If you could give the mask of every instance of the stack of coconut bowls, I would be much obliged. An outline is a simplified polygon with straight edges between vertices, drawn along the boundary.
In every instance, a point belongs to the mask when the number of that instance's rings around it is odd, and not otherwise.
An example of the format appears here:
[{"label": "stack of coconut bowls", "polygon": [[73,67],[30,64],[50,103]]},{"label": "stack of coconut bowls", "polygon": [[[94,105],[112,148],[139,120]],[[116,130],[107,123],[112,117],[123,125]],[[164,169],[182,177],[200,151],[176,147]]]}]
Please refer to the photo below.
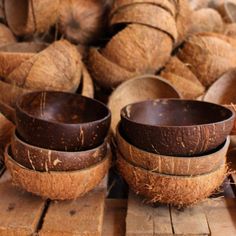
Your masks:
[{"label": "stack of coconut bowls", "polygon": [[219,188],[223,181],[227,172],[226,165],[226,154],[230,141],[228,136],[232,129],[234,122],[235,114],[229,109],[223,106],[207,102],[190,100],[170,99],[160,99],[135,103],[125,106],[121,111],[121,120],[117,127],[116,136],[118,149],[117,154],[117,166],[121,174],[134,192],[143,196],[151,202],[159,202],[179,206],[190,205],[206,198]]},{"label": "stack of coconut bowls", "polygon": [[107,173],[109,168],[111,154],[109,145],[106,138],[109,131],[111,115],[109,109],[101,103],[93,99],[76,94],[52,91],[40,91],[23,94],[16,103],[15,116],[16,129],[11,140],[11,144],[5,149],[5,163],[12,176],[13,183],[28,191],[45,198],[62,200],[67,199],[73,199],[83,195],[97,186]]}]

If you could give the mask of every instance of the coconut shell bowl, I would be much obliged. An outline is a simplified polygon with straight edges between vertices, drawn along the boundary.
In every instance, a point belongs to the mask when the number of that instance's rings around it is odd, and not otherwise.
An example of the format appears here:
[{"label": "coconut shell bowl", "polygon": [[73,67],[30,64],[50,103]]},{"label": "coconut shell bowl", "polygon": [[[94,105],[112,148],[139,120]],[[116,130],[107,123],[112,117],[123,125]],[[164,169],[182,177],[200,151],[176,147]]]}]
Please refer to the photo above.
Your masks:
[{"label": "coconut shell bowl", "polygon": [[25,94],[16,102],[16,124],[18,135],[25,142],[38,147],[60,151],[80,151],[92,149],[102,144],[109,130],[111,119],[111,114],[109,110],[105,105],[98,101],[93,99],[76,94],[52,91],[39,91]]},{"label": "coconut shell bowl", "polygon": [[126,140],[131,144],[139,148],[148,152],[171,156],[192,156],[201,155],[216,148],[224,142],[233,128],[235,115],[233,111],[223,106],[211,103],[199,101],[174,99],[162,99],[158,100],[146,101],[131,104],[124,107],[121,111],[121,126]]}]

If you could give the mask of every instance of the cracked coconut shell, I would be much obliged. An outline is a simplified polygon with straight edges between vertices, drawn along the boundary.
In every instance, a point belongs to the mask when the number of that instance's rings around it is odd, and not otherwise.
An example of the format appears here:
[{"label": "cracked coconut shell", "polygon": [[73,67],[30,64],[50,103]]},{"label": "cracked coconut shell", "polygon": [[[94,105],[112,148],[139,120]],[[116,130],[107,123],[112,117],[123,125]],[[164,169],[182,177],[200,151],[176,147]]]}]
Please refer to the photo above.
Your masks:
[{"label": "cracked coconut shell", "polygon": [[194,204],[208,197],[219,188],[223,181],[226,175],[226,167],[224,163],[218,168],[211,172],[206,174],[194,176],[183,176],[169,175],[161,174],[153,172],[147,170],[133,165],[128,162],[118,153],[117,168],[128,184],[129,186],[135,193],[143,196],[149,200],[149,202],[158,202],[162,203],[169,204],[180,207]]},{"label": "cracked coconut shell", "polygon": [[85,169],[80,170],[76,171],[61,171],[41,172],[28,169],[16,162],[13,158],[11,153],[10,146],[8,146],[5,151],[5,163],[12,177],[13,184],[27,191],[40,196],[44,198],[48,198],[52,200],[62,200],[75,199],[84,195],[96,187],[100,183],[107,173],[110,165],[111,154],[110,149],[105,158],[100,162]]},{"label": "cracked coconut shell", "polygon": [[60,0],[26,0],[22,1],[16,0],[8,0],[4,2],[4,7],[6,20],[13,33],[18,36],[27,35],[31,35],[35,33],[41,33],[47,31],[50,27],[56,23],[58,17]]}]

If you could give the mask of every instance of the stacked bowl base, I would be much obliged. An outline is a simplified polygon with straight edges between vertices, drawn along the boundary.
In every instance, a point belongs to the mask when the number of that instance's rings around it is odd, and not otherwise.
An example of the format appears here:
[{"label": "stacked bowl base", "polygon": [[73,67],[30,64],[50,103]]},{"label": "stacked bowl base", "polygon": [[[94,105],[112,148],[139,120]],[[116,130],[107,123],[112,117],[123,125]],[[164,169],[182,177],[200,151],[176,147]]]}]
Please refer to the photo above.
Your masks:
[{"label": "stacked bowl base", "polygon": [[[147,101],[129,105],[122,109],[121,114],[121,121],[117,127],[116,136],[118,149],[117,154],[117,166],[121,174],[134,192],[143,196],[150,202],[157,202],[169,204],[177,206],[185,206],[193,204],[206,198],[219,188],[223,181],[227,172],[226,163],[226,155],[230,142],[229,135],[234,122],[234,115],[229,109],[214,104],[196,101],[166,99],[164,100]],[[193,132],[200,132],[196,138],[197,133]],[[214,111],[214,114],[208,115]]]},{"label": "stacked bowl base", "polygon": [[[31,192],[42,197],[54,200],[64,200],[77,198],[85,194],[97,186],[107,173],[110,165],[111,155],[110,147],[106,139],[110,122],[110,112],[104,105],[95,100],[78,95],[59,92],[34,92],[23,95],[17,104],[16,111],[16,129],[11,140],[11,144],[5,149],[5,163],[12,176],[13,183],[29,192]],[[97,109],[97,114],[92,110]],[[76,137],[74,140],[73,135]]]}]

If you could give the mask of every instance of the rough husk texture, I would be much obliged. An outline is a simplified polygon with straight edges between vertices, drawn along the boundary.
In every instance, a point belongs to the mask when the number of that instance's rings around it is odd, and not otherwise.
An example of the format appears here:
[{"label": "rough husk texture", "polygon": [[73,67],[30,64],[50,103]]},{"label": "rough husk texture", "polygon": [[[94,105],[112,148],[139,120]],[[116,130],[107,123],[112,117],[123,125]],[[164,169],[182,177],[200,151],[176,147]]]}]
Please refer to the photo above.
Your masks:
[{"label": "rough husk texture", "polygon": [[117,125],[120,119],[120,110],[125,106],[132,103],[140,101],[149,99],[168,98],[180,98],[180,96],[174,87],[172,87],[169,83],[158,76],[148,75],[144,75],[137,77],[133,78],[123,83],[115,89],[109,98],[108,107],[110,108],[112,115],[111,128],[114,133]]},{"label": "rough husk texture", "polygon": [[234,0],[223,0],[225,1],[221,1],[219,5],[218,3],[217,9],[218,11],[222,16],[225,22],[231,23],[236,22],[236,1]]},{"label": "rough husk texture", "polygon": [[216,80],[225,72],[230,69],[236,66],[236,50],[231,44],[220,38],[212,35],[205,35],[197,34],[199,35],[194,35],[188,38],[188,39],[185,43],[183,48],[179,51],[178,56],[183,62],[188,64],[191,70],[204,86],[208,87]]},{"label": "rough husk texture", "polygon": [[81,93],[84,97],[85,96],[92,98],[94,97],[94,87],[92,79],[85,65],[83,65],[82,74],[82,87],[83,85]]},{"label": "rough husk texture", "polygon": [[224,34],[230,37],[235,38],[236,38],[236,23],[232,23],[230,24],[226,24],[224,28]]},{"label": "rough husk texture", "polygon": [[117,166],[121,174],[129,185],[130,187],[135,193],[143,196],[149,200],[149,202],[157,202],[174,205],[179,207],[184,206],[191,205],[205,199],[209,196],[216,190],[217,190],[222,183],[225,177],[226,172],[226,168],[225,164],[216,170],[210,173],[202,175],[194,176],[177,176],[165,175],[152,172],[146,170],[132,165],[126,161],[119,155],[117,163]]},{"label": "rough husk texture", "polygon": [[10,30],[10,29],[3,24],[0,23],[0,47],[6,44],[12,43],[16,42],[16,38],[15,37]]},{"label": "rough husk texture", "polygon": [[197,10],[202,8],[206,8],[211,0],[188,0],[190,7],[192,10]]},{"label": "rough husk texture", "polygon": [[59,17],[59,29],[62,34],[71,41],[75,43],[88,44],[96,39],[101,33],[103,25],[104,7],[101,1],[93,0],[80,1],[76,0],[64,0],[61,1]]},{"label": "rough husk texture", "polygon": [[24,1],[10,0],[6,0],[5,3],[5,14],[7,22],[14,34],[19,35],[30,35],[36,33],[40,33],[48,30],[50,26],[56,23],[58,17],[60,0],[28,0]]},{"label": "rough husk texture", "polygon": [[219,32],[219,33],[223,32],[224,27],[224,23],[222,19],[220,14],[215,10],[210,8],[204,8],[197,11],[194,11],[191,16],[192,26],[191,24],[190,33],[192,34],[202,32]]},{"label": "rough husk texture", "polygon": [[191,71],[188,67],[189,66],[185,64],[176,57],[171,57],[171,58],[166,65],[164,69],[161,73],[161,76],[168,80],[178,91],[182,94],[183,98],[189,99],[193,99],[203,94],[205,90],[204,86],[203,86],[197,78]]},{"label": "rough husk texture", "polygon": [[[78,87],[80,82],[82,70],[82,64],[80,55],[77,51],[76,47],[71,44],[65,40],[61,40],[53,43],[49,47],[37,54],[24,61],[17,67],[7,75],[5,79],[8,83],[12,83],[24,88],[28,89],[41,90],[39,89],[47,90],[51,89],[52,90],[69,91],[74,92]],[[78,67],[80,69],[78,72]]]},{"label": "rough husk texture", "polygon": [[119,152],[122,154],[123,158],[135,166],[143,168],[150,171],[155,172],[162,174],[166,174],[182,176],[194,176],[202,174],[209,173],[213,171],[226,162],[226,154],[229,146],[230,140],[229,136],[228,138],[223,146],[219,149],[213,153],[207,155],[192,157],[182,157],[166,156],[147,152],[140,149],[134,146],[127,142],[120,132],[117,127],[116,134],[116,139]]},{"label": "rough husk texture", "polygon": [[11,156],[5,150],[5,162],[7,167],[11,174],[13,183],[29,192],[31,192],[44,198],[48,198],[54,200],[60,200],[75,199],[85,194],[97,186],[101,181],[104,177],[108,171],[110,164],[111,153],[109,152],[105,158],[99,163],[89,168],[78,171],[68,172],[40,172],[27,169],[19,164],[13,160]]}]

